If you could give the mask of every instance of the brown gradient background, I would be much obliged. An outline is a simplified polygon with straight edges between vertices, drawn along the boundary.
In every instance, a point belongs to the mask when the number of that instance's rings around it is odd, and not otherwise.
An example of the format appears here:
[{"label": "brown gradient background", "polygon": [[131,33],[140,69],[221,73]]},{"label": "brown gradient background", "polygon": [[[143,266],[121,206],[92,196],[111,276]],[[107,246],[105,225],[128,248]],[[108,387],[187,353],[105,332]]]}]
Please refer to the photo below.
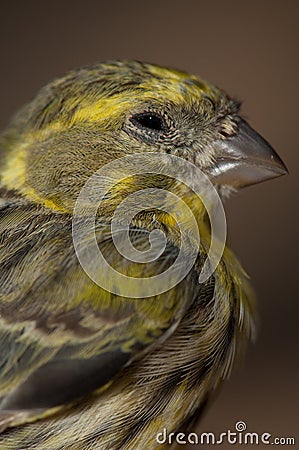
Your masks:
[{"label": "brown gradient background", "polygon": [[[298,275],[298,136],[298,34],[299,3],[295,1],[173,1],[45,1],[23,1],[2,3],[0,89],[1,95],[0,128],[4,128],[14,111],[31,98],[39,88],[53,78],[74,67],[114,58],[134,58],[183,69],[202,76],[244,101],[243,112],[254,127],[272,143],[288,166],[291,175],[243,190],[226,204],[229,232],[229,242],[236,252],[250,275],[258,295],[260,323],[258,341],[249,349],[243,368],[236,370],[204,417],[200,430],[218,432],[233,429],[236,421],[245,420],[249,431],[269,432],[276,436],[293,436],[297,438],[296,448],[299,448],[298,417],[298,318],[299,312]],[[225,444],[220,448],[233,448]]]}]

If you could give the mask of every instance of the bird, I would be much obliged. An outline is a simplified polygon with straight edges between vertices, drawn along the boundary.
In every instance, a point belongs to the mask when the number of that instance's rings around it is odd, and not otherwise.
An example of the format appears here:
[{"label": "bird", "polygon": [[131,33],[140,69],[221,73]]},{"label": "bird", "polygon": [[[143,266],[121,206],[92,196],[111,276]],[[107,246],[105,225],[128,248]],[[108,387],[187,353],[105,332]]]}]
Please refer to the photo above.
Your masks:
[{"label": "bird", "polygon": [[[74,450],[161,449],[173,446],[176,434],[191,429],[230,372],[237,355],[244,353],[247,342],[254,336],[255,296],[248,276],[235,255],[226,244],[217,267],[204,282],[199,282],[199,276],[207,258],[212,230],[206,204],[181,181],[181,160],[191,180],[193,166],[205,175],[221,200],[245,187],[286,174],[287,168],[270,144],[252,128],[240,113],[241,104],[210,83],[188,73],[143,62],[122,60],[105,62],[73,70],[42,88],[35,97],[17,113],[1,136],[0,197],[0,450]],[[115,174],[110,165],[127,157],[145,160],[144,171],[138,174],[128,172],[111,185],[101,200],[94,221],[96,243],[106,261],[117,271],[129,277],[152,280],[153,294],[144,292],[127,295],[121,285],[107,277],[107,285],[101,286],[84,269],[75,250],[73,237],[74,213],[82,189],[99,170],[106,167],[107,178],[113,180]],[[112,226],[115,211],[124,202],[145,189],[149,197],[141,197],[140,209],[130,220],[128,233],[133,247],[141,252],[148,250],[150,234],[157,229],[165,238],[164,253],[145,264],[123,257],[114,244]],[[189,220],[174,201],[167,212],[157,206],[165,191],[171,192],[191,208],[201,238],[197,247],[190,238],[183,256],[186,263],[195,254],[195,263],[176,285],[156,293],[154,276],[168,269],[177,260],[183,235],[189,236]],[[80,231],[86,224],[83,208],[77,217]],[[178,179],[164,175],[170,157],[175,161],[168,166]],[[181,211],[185,230],[180,229],[174,218]],[[167,429],[167,438],[162,444],[156,436]],[[121,242],[126,238],[121,227],[118,232]],[[119,211],[120,220],[125,217],[125,208]],[[96,182],[106,181],[99,175]]]}]

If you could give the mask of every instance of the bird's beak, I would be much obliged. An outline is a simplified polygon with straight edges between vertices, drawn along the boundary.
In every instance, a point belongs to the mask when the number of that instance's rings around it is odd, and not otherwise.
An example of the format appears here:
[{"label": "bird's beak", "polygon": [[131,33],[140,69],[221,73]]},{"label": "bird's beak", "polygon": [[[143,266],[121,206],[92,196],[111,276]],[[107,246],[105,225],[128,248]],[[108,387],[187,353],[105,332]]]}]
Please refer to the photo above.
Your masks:
[{"label": "bird's beak", "polygon": [[268,142],[249,126],[249,125],[244,119],[239,122],[238,130],[235,135],[224,140],[218,140],[213,143],[213,147],[216,152],[216,161],[209,170],[209,176],[214,184],[228,185],[236,188],[240,188],[262,182],[288,173],[286,166]]}]

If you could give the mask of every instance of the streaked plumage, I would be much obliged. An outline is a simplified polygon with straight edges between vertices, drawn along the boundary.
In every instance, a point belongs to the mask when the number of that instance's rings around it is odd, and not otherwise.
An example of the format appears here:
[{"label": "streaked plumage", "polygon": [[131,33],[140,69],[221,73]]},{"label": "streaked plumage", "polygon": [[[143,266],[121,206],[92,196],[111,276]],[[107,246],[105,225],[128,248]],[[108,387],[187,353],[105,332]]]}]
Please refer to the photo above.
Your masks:
[{"label": "streaked plumage", "polygon": [[[44,88],[14,119],[2,139],[0,207],[0,422],[0,450],[40,449],[158,449],[155,437],[165,426],[169,432],[185,429],[202,408],[213,391],[229,373],[235,354],[252,335],[253,296],[245,273],[230,250],[226,249],[220,263],[212,277],[202,285],[198,283],[198,275],[205,259],[210,235],[210,226],[202,203],[178,183],[145,174],[141,181],[133,178],[119,185],[104,202],[99,212],[96,229],[98,245],[113,266],[132,276],[151,276],[171,264],[178,252],[177,230],[170,215],[155,210],[142,213],[132,221],[131,240],[140,249],[147,247],[149,230],[161,228],[168,238],[165,252],[157,261],[144,265],[124,260],[114,247],[110,230],[111,214],[123,198],[143,186],[166,188],[184,198],[193,208],[203,240],[195,266],[178,286],[156,297],[141,299],[121,298],[98,287],[85,273],[77,260],[72,241],[72,211],[77,197],[86,180],[100,167],[114,159],[130,153],[155,152],[175,154],[193,162],[208,175],[221,193],[282,174],[285,168],[269,146],[256,135],[248,144],[249,157],[244,156],[245,146],[238,141],[238,136],[249,136],[252,131],[239,115],[239,105],[217,88],[185,73],[136,62],[112,62],[74,71]],[[156,130],[135,122],[141,115],[149,112],[160,119]],[[233,154],[234,168],[223,166],[225,151],[235,146],[241,155]]]}]

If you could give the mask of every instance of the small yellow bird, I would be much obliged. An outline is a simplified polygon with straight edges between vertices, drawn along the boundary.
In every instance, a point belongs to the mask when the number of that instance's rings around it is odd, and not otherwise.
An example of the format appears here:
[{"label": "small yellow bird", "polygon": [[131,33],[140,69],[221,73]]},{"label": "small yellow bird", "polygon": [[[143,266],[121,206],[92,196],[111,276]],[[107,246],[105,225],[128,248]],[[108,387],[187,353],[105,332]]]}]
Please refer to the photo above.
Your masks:
[{"label": "small yellow bird", "polygon": [[[168,434],[189,430],[216,388],[229,373],[235,355],[253,333],[254,300],[247,276],[231,251],[226,246],[217,266],[203,282],[198,282],[213,239],[209,205],[181,180],[188,178],[193,182],[197,168],[222,198],[234,190],[285,174],[287,169],[271,146],[239,116],[240,105],[215,86],[186,73],[135,61],[115,61],[73,71],[43,88],[34,99],[19,112],[1,137],[0,197],[0,450],[74,450],[159,449],[169,447],[170,441],[160,444],[156,436],[166,428]],[[87,274],[80,257],[80,245],[87,250],[90,237],[80,238],[86,227],[90,197],[81,195],[93,174],[98,174],[93,195],[109,182],[94,217],[94,234],[99,251],[115,272],[133,280],[133,290],[106,271],[106,265],[92,258],[89,250],[84,253],[94,274]],[[186,242],[180,267],[185,269],[195,253],[194,263],[177,283],[169,286],[173,276],[164,277],[162,285],[155,276],[168,270],[179,259],[181,243]],[[164,235],[164,252],[146,262],[138,261],[139,253],[147,253],[154,230]],[[131,205],[139,207],[129,220],[129,229],[113,232],[115,211],[122,227],[127,207],[118,208],[131,197]],[[115,244],[115,235],[120,246],[129,234],[135,258],[125,258]],[[115,163],[130,156],[131,165],[115,183],[109,184],[116,176]],[[192,226],[181,200],[193,214],[201,238],[196,244],[190,235]],[[177,198],[165,211],[165,190]],[[139,280],[150,286],[148,291],[140,288]],[[76,227],[79,233],[79,248],[74,237]],[[83,200],[83,207],[78,209],[78,199]],[[94,279],[102,276],[102,285]],[[134,172],[134,157],[138,171]],[[146,196],[137,197],[143,190]]]}]

